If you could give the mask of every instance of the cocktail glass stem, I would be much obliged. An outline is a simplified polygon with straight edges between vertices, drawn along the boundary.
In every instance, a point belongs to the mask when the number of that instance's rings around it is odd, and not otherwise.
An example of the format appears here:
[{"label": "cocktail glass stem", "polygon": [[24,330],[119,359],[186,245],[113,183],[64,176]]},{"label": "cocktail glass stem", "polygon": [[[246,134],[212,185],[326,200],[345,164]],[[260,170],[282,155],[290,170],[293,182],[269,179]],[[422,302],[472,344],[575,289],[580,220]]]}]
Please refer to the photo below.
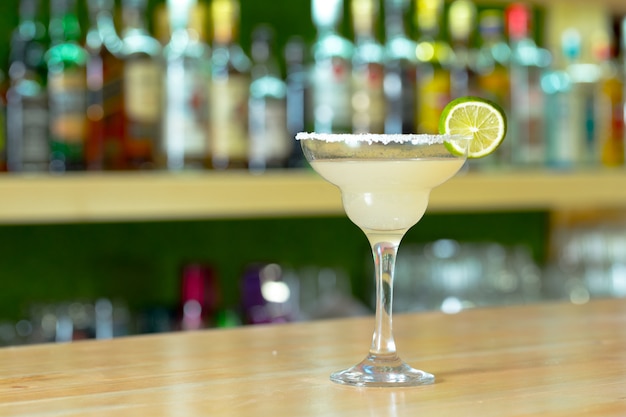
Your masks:
[{"label": "cocktail glass stem", "polygon": [[370,352],[370,356],[381,357],[397,357],[392,325],[393,284],[396,254],[397,256],[398,245],[390,242],[380,242],[372,245],[373,254],[376,274],[376,284],[375,325]]},{"label": "cocktail glass stem", "polygon": [[375,266],[376,276],[376,285],[375,326],[369,353],[363,361],[348,369],[331,374],[331,380],[338,383],[357,386],[410,386],[431,384],[435,381],[433,375],[420,370],[414,369],[401,360],[397,353],[393,333],[392,316],[394,272],[398,247],[404,233],[400,233],[390,239],[381,240],[373,233],[366,233],[371,244]]}]

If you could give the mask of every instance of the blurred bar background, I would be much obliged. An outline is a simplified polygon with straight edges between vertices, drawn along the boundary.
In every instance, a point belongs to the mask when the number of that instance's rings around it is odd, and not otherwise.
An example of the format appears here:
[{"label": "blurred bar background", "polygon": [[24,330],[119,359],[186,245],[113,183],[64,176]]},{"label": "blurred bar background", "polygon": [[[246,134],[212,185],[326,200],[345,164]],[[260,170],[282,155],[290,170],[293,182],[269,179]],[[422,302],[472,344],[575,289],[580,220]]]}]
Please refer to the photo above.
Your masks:
[{"label": "blurred bar background", "polygon": [[[588,1],[547,0],[523,2],[476,0],[275,0],[272,4],[250,0],[5,0],[0,10],[0,77],[0,345],[62,341],[140,333],[316,319],[371,313],[374,280],[367,240],[340,210],[338,194],[312,195],[303,200],[313,208],[284,208],[280,193],[302,193],[307,167],[292,136],[298,131],[405,133],[436,131],[439,111],[453,97],[472,94],[490,98],[505,107],[509,118],[508,138],[494,156],[469,163],[461,176],[468,181],[465,192],[433,193],[433,205],[423,220],[408,233],[399,252],[395,307],[398,312],[435,309],[453,313],[465,308],[559,300],[583,303],[594,297],[626,296],[626,173],[624,169],[624,78],[626,70],[626,6],[617,0]],[[139,177],[158,185],[168,177],[155,211],[132,201],[146,190],[127,185]],[[255,188],[267,178],[282,178],[287,188],[269,187],[240,200],[229,197]],[[472,189],[500,177],[512,179],[506,192]],[[225,200],[223,212],[188,209],[200,199],[200,208]],[[217,178],[205,192],[200,184],[185,188],[197,177]],[[175,215],[165,201],[170,194],[183,211]],[[76,178],[87,182],[73,189]]]}]

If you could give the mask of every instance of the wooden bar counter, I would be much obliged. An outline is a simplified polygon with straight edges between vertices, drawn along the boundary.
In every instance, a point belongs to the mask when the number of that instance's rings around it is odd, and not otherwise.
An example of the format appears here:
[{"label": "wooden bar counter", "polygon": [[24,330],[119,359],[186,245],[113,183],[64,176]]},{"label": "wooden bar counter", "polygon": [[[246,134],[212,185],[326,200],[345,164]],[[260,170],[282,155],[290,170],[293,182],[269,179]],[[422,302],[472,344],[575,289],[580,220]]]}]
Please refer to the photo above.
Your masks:
[{"label": "wooden bar counter", "polygon": [[408,363],[437,375],[435,385],[412,388],[357,388],[338,385],[329,381],[330,372],[355,363],[363,358],[369,345],[373,324],[373,317],[129,337],[103,341],[86,341],[60,345],[40,345],[0,349],[0,417],[30,416],[114,416],[212,416],[306,417],[311,416],[480,416],[484,417],[533,416],[626,416],[626,299],[592,301],[584,305],[549,303],[529,306],[471,309],[452,316],[437,312],[395,315],[394,326],[399,353]]}]

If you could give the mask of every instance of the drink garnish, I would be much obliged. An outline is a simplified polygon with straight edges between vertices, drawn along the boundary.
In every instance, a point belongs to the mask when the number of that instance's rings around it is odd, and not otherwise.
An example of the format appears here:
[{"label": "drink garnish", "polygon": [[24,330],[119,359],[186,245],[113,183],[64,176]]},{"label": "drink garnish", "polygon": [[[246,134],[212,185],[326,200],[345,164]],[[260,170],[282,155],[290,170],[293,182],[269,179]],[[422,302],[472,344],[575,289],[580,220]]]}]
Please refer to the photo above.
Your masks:
[{"label": "drink garnish", "polygon": [[[504,111],[498,104],[483,98],[471,96],[465,96],[453,100],[447,104],[441,114],[439,124],[439,130],[441,134],[471,137],[467,157],[475,159],[484,157],[494,152],[505,138],[507,127],[507,119]],[[465,142],[447,141],[446,146],[451,153],[461,155],[465,154]]]}]

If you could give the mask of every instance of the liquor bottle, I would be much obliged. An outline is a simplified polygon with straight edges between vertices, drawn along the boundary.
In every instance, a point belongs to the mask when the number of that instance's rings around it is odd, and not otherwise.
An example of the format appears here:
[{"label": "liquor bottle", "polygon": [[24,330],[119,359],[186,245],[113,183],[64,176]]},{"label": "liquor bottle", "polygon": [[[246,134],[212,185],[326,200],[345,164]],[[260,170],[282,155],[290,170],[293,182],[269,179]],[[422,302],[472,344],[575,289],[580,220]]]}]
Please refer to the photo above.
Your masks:
[{"label": "liquor bottle", "polygon": [[385,100],[383,84],[384,76],[385,49],[376,38],[376,20],[379,8],[377,0],[351,0],[352,21],[354,30],[355,42],[354,53],[352,61],[352,132],[357,133],[384,133],[385,111]]},{"label": "liquor bottle", "polygon": [[180,312],[179,317],[181,330],[197,330],[215,325],[216,315],[218,311],[220,300],[220,294],[219,287],[214,270],[210,266],[200,263],[190,263],[183,266],[182,272],[181,287]]},{"label": "liquor bottle", "polygon": [[504,20],[503,11],[496,9],[488,9],[480,12],[478,20],[478,25],[481,44],[479,48],[476,65],[478,82],[478,87],[482,95],[491,100],[497,103],[507,110],[509,105],[509,88],[510,84],[509,77],[509,68],[511,56],[511,50],[505,39],[504,32]]},{"label": "liquor bottle", "polygon": [[291,152],[292,140],[288,137],[286,111],[286,97],[287,89],[286,84],[283,80],[273,52],[272,46],[274,37],[271,30],[268,26],[260,25],[253,32],[252,48],[251,52],[253,64],[251,72],[252,78],[250,89],[248,110],[249,114],[249,156],[248,167],[253,172],[262,172],[268,168],[282,168],[287,166],[287,162]]},{"label": "liquor bottle", "polygon": [[306,47],[302,38],[295,36],[288,39],[287,43],[284,50],[284,55],[286,67],[286,116],[287,130],[292,142],[291,149],[292,151],[289,157],[288,164],[289,168],[300,168],[308,166],[299,142],[295,140],[296,133],[306,130],[306,120],[309,89],[306,65]]},{"label": "liquor bottle", "polygon": [[545,107],[545,134],[546,162],[548,166],[556,168],[571,168],[580,163],[583,157],[587,132],[587,96],[588,88],[581,83],[579,58],[581,53],[581,35],[576,29],[569,29],[564,31],[561,37],[561,49],[564,60],[563,68],[552,69],[542,75],[541,85],[544,93]]},{"label": "liquor bottle", "polygon": [[511,160],[512,164],[533,165],[543,165],[545,161],[545,144],[544,129],[542,124],[544,108],[543,97],[540,85],[541,74],[550,63],[551,59],[550,53],[544,49],[538,47],[531,36],[532,10],[525,3],[513,3],[507,7],[506,12],[508,35],[512,53],[510,63],[510,92],[511,98],[509,124],[509,139],[511,143]]},{"label": "liquor bottle", "polygon": [[122,133],[123,120],[121,87],[122,79],[122,62],[118,56],[121,51],[122,43],[117,33],[113,16],[114,0],[88,0],[90,23],[86,36],[85,46],[89,55],[87,63],[87,109],[88,133],[85,152],[86,164],[87,169],[96,170],[121,168],[123,164],[120,140]]},{"label": "liquor bottle", "polygon": [[88,55],[85,49],[81,45],[81,32],[76,12],[76,0],[51,0],[51,17],[49,31],[51,42],[51,47],[46,53],[46,59],[48,70],[49,124],[50,131],[51,153],[50,170],[54,172],[63,172],[69,170],[79,170],[85,168],[85,147],[87,135],[86,104],[87,93],[86,82],[86,66]]},{"label": "liquor bottle", "polygon": [[151,36],[146,26],[145,15],[147,0],[122,0],[122,7],[123,18],[122,45],[120,56],[123,62],[122,81],[123,107],[124,114],[122,144],[125,167],[131,169],[149,169],[154,167],[154,155],[155,149],[160,140],[162,107],[163,72],[162,47],[158,40]]},{"label": "liquor bottle", "polygon": [[[169,43],[172,31],[167,2],[163,2],[155,4],[153,10],[152,31],[156,39],[164,46]],[[208,1],[200,0],[195,3],[189,16],[189,27],[193,29],[197,34],[199,39],[206,43],[208,37],[207,30],[209,23],[209,10]]]},{"label": "liquor bottle", "polygon": [[[511,55],[511,50],[504,36],[504,15],[501,9],[487,9],[480,12],[478,18],[478,24],[480,44],[476,58],[476,71],[478,94],[499,104],[507,114],[510,114],[510,87],[509,70]],[[483,158],[471,162],[474,166],[479,165],[480,167],[495,166],[510,162],[510,141],[506,139],[491,158]]]},{"label": "liquor bottle", "polygon": [[621,102],[622,110],[621,108],[622,118],[622,146],[624,150],[623,157],[622,155],[623,164],[626,164],[626,17],[623,17],[619,23],[617,32],[619,37],[618,46],[619,50],[617,60],[617,67],[622,78],[622,98]]},{"label": "liquor bottle", "polygon": [[571,142],[579,142],[578,138],[581,137],[579,119],[574,118],[578,104],[572,100],[572,81],[568,73],[563,69],[551,69],[543,74],[541,82],[546,110],[546,114],[544,126],[545,130],[546,165],[555,168],[571,168],[575,161],[575,151],[579,150]]},{"label": "liquor bottle", "polygon": [[291,292],[284,279],[282,267],[277,264],[253,264],[247,267],[241,279],[241,292],[240,296],[243,319],[245,324],[283,323],[292,320],[293,313],[292,308],[293,301]]},{"label": "liquor bottle", "polygon": [[352,69],[351,61],[353,56],[354,44],[340,34],[337,29],[343,14],[343,0],[312,0],[312,18],[318,34],[312,47],[312,66],[310,70],[311,102],[307,125],[316,132],[337,133],[348,133],[352,131],[351,79]]},{"label": "liquor bottle", "polygon": [[10,45],[9,68],[10,85],[6,95],[6,162],[8,171],[45,171],[49,170],[50,148],[48,128],[48,100],[46,84],[47,72],[44,56],[46,48],[44,41],[45,27],[38,19],[39,0],[23,0],[20,2],[19,15],[20,21],[12,36]]},{"label": "liquor bottle", "polygon": [[208,106],[208,86],[210,79],[210,48],[201,40],[197,31],[190,26],[190,16],[197,0],[168,1],[168,14],[170,18],[171,38],[164,51],[165,61],[165,79],[164,84],[165,104],[163,122],[162,143],[159,154],[160,164],[169,170],[202,169],[207,166],[209,141]]},{"label": "liquor bottle", "polygon": [[213,28],[212,74],[209,93],[210,98],[209,103],[211,138],[211,164],[214,169],[243,168],[247,167],[249,141],[248,132],[248,103],[250,84],[250,60],[238,43],[238,28],[240,12],[240,5],[238,0],[214,0],[211,4],[211,12]]},{"label": "liquor bottle", "polygon": [[417,95],[418,99],[417,108],[417,131],[423,133],[437,133],[439,117],[445,105],[451,100],[451,81],[450,70],[453,57],[453,51],[449,44],[444,41],[443,33],[441,33],[444,0],[417,0],[416,11],[416,24],[419,31],[419,35],[416,50],[418,61]]},{"label": "liquor bottle", "polygon": [[4,71],[0,70],[0,85],[2,85],[2,89],[0,95],[0,172],[7,172],[6,159],[6,133],[7,128],[6,121],[6,92],[8,89],[5,84],[6,83],[6,79]]},{"label": "liquor bottle", "polygon": [[416,84],[417,60],[415,52],[416,44],[407,34],[405,27],[405,14],[410,5],[408,0],[385,0],[385,29],[386,33],[385,54],[385,69],[384,89],[386,104],[385,133],[391,134],[416,133]]},{"label": "liquor bottle", "polygon": [[619,63],[619,47],[614,47],[612,41],[606,37],[600,37],[595,39],[593,47],[593,53],[598,63],[600,74],[595,105],[597,121],[597,133],[599,162],[604,166],[619,166],[624,165],[624,74]]},{"label": "liquor bottle", "polygon": [[475,75],[476,59],[472,36],[474,32],[476,24],[476,7],[471,0],[455,0],[450,5],[448,12],[448,26],[450,34],[451,46],[454,52],[454,56],[451,68],[451,94],[452,98],[478,94]]},{"label": "liquor bottle", "polygon": [[154,36],[164,48],[170,40],[171,34],[170,19],[169,15],[167,2],[160,2],[154,6],[152,24],[152,32]]},{"label": "liquor bottle", "polygon": [[[567,71],[572,81],[572,100],[580,105],[578,111],[574,116],[578,122],[580,136],[576,141],[572,140],[572,147],[576,153],[574,162],[578,164],[596,164],[599,160],[599,145],[597,135],[597,99],[602,70],[598,62],[582,62],[582,37],[576,29],[567,29],[564,34],[564,44],[571,44],[565,51]],[[594,58],[601,58],[596,55],[596,50],[590,55]],[[568,36],[573,40],[567,41]],[[595,43],[592,47],[596,47]]]}]

